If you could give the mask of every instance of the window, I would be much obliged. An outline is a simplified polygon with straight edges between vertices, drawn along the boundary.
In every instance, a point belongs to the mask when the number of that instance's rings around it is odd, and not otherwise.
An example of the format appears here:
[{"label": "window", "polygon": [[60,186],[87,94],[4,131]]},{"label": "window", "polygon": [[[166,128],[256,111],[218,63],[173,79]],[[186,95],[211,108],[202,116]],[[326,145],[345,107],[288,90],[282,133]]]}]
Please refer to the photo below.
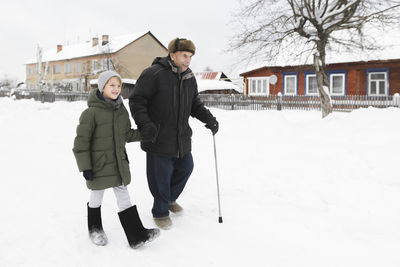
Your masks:
[{"label": "window", "polygon": [[251,93],[254,94],[256,93],[256,86],[257,88],[256,84],[256,80],[251,80],[251,84],[250,89],[251,87]]},{"label": "window", "polygon": [[330,79],[330,86],[331,94],[334,95],[345,95],[345,73],[334,73],[329,75]]},{"label": "window", "polygon": [[268,95],[269,93],[269,78],[267,77],[260,77],[256,78],[249,78],[249,94],[252,95]]},{"label": "window", "polygon": [[82,73],[86,73],[86,63],[82,63],[82,67],[81,71]]},{"label": "window", "polygon": [[53,73],[55,74],[60,73],[61,69],[60,64],[54,64],[53,67]]},{"label": "window", "polygon": [[307,74],[305,75],[306,77],[305,81],[306,83],[306,95],[318,95],[318,89],[316,75],[314,74]]},{"label": "window", "polygon": [[80,63],[75,63],[75,72],[78,73],[80,72]]},{"label": "window", "polygon": [[98,70],[98,61],[96,60],[92,60],[92,71]]},{"label": "window", "polygon": [[388,70],[384,70],[380,71],[367,71],[368,75],[368,95],[375,96],[383,96],[388,95]]},{"label": "window", "polygon": [[64,66],[64,73],[71,73],[72,71],[72,63],[65,63]]},{"label": "window", "polygon": [[285,74],[285,73],[283,74],[284,78],[283,91],[284,95],[296,95],[297,93],[297,74]]},{"label": "window", "polygon": [[262,81],[262,92],[263,94],[267,94],[267,86],[270,84],[267,84],[267,80],[265,79],[263,80]]},{"label": "window", "polygon": [[114,68],[112,66],[112,62],[111,58],[103,58],[101,61],[101,69],[104,70],[110,70]]},{"label": "window", "polygon": [[28,67],[28,75],[33,75],[34,73],[34,67]]},{"label": "window", "polygon": [[262,81],[261,80],[257,80],[257,93],[260,94],[262,90],[262,86],[261,83]]}]

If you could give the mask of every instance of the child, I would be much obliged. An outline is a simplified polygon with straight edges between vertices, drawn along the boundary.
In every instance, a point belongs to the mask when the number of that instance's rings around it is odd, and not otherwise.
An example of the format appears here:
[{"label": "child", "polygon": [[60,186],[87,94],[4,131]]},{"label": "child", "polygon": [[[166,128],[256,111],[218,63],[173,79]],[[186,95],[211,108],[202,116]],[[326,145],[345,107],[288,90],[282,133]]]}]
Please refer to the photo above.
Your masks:
[{"label": "child", "polygon": [[92,90],[88,97],[88,107],[81,115],[77,129],[77,135],[74,141],[73,151],[79,168],[86,180],[86,184],[90,190],[90,199],[87,205],[88,213],[88,228],[90,238],[94,244],[102,246],[107,244],[107,237],[103,230],[100,209],[105,188],[113,188],[119,209],[119,218],[131,248],[137,248],[157,237],[160,233],[160,229],[148,229],[144,228],[139,217],[136,206],[132,206],[127,187],[131,180],[128,157],[125,148],[125,142],[140,141],[140,136],[137,130],[132,129],[128,113],[124,106],[120,95],[122,82],[119,74],[114,71],[105,71],[98,76],[98,90]]}]

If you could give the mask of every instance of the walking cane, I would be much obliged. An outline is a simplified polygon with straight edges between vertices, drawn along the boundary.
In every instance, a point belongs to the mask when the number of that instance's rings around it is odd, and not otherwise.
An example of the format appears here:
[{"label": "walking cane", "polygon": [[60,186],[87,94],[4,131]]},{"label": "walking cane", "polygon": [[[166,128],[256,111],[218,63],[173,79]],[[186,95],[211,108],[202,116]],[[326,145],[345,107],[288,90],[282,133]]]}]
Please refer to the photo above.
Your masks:
[{"label": "walking cane", "polygon": [[220,198],[219,183],[218,174],[217,157],[216,148],[215,135],[213,134],[214,151],[215,165],[216,172],[217,190],[218,201],[219,217],[219,223],[221,223],[223,222],[221,212]]}]

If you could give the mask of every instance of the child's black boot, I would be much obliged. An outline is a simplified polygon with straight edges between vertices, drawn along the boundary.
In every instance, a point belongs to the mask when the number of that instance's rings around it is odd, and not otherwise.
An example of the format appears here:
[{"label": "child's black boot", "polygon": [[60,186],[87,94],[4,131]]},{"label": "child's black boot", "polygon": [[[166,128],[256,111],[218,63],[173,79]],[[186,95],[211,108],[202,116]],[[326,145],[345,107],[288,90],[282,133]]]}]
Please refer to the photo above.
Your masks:
[{"label": "child's black boot", "polygon": [[159,236],[160,230],[156,228],[150,229],[146,229],[143,225],[138,214],[136,205],[118,213],[120,221],[124,230],[130,246],[135,249],[143,245],[144,244],[149,242]]},{"label": "child's black boot", "polygon": [[107,236],[104,232],[102,225],[101,212],[101,207],[95,208],[90,208],[88,204],[87,203],[88,213],[88,226],[89,236],[92,242],[96,245],[101,246],[105,246],[108,242]]}]

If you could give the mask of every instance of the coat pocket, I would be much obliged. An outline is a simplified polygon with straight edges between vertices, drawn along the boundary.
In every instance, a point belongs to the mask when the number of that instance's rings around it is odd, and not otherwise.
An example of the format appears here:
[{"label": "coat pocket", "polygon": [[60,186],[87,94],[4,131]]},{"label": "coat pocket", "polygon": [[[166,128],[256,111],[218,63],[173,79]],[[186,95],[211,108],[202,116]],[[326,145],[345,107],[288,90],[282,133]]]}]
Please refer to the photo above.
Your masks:
[{"label": "coat pocket", "polygon": [[97,171],[102,169],[104,166],[106,162],[106,157],[105,152],[93,152],[92,155],[92,159],[93,171]]},{"label": "coat pocket", "polygon": [[124,149],[122,156],[122,159],[125,159],[128,163],[129,164],[130,163],[129,160],[126,150]]}]

